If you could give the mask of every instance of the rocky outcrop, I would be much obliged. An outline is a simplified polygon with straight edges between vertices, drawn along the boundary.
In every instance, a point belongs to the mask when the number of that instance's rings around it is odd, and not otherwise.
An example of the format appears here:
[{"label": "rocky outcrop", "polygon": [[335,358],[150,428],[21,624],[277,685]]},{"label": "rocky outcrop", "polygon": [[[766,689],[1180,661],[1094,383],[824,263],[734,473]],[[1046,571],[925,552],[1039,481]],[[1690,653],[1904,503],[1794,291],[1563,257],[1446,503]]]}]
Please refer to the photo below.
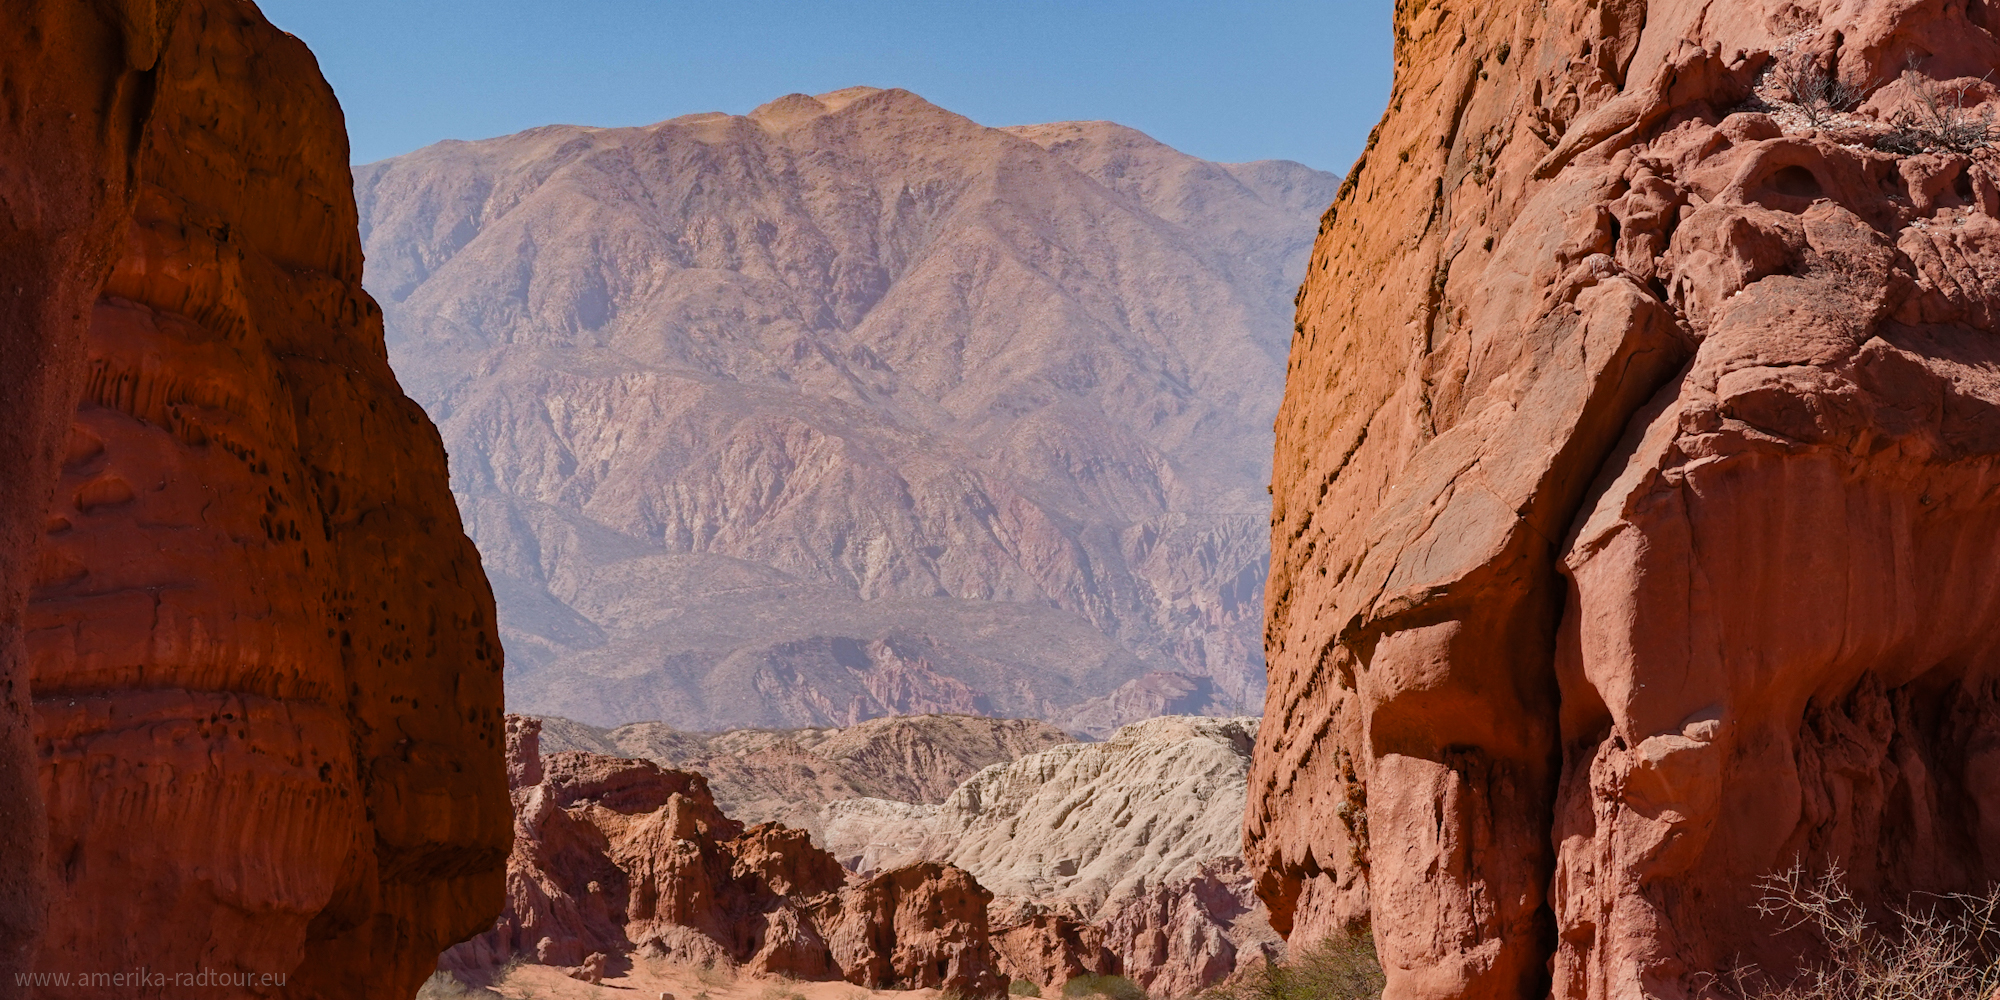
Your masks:
[{"label": "rocky outcrop", "polygon": [[1284,957],[1283,942],[1270,925],[1268,913],[1255,893],[1255,883],[1238,857],[1222,857],[1203,862],[1191,873],[1112,897],[1096,914],[1093,925],[1106,949],[1118,955],[1127,974],[1155,998],[1191,997],[1233,975]]},{"label": "rocky outcrop", "polygon": [[[1782,976],[1798,958],[1752,910],[1760,877],[1793,863],[1846,866],[1864,902],[1979,888],[2000,873],[2000,791],[1989,779],[1996,692],[1988,681],[1992,592],[1977,566],[2000,527],[1987,483],[2000,451],[2000,355],[1989,337],[2000,275],[2000,163],[1977,130],[1950,140],[1924,114],[1982,122],[2000,26],[1984,3],[1558,2],[1404,5],[1397,14],[1397,80],[1390,109],[1326,217],[1302,293],[1278,438],[1267,644],[1272,676],[1245,831],[1272,919],[1296,941],[1370,921],[1394,998],[1683,998],[1737,962]],[[1774,65],[1838,81],[1862,97],[1854,109],[1804,107]]]},{"label": "rocky outcrop", "polygon": [[513,957],[600,977],[635,953],[687,963],[718,964],[754,973],[814,980],[842,979],[873,989],[947,988],[981,996],[1002,990],[985,909],[993,897],[962,869],[923,862],[851,879],[833,857],[813,846],[805,832],[766,822],[747,829],[718,810],[702,775],[573,750],[540,756],[540,720],[510,715],[507,732],[515,811],[515,844],[508,865],[508,905],[492,930],[444,954],[442,967],[475,980]]},{"label": "rocky outcrop", "polygon": [[1075,977],[1090,974],[1117,975],[1124,969],[1119,957],[1105,945],[1103,929],[1056,913],[1025,913],[1003,925],[996,923],[993,940],[1002,973],[1012,981],[1026,981],[1039,987],[1044,996],[1058,995],[1062,987]]},{"label": "rocky outcrop", "polygon": [[964,713],[1059,719],[1067,709],[1151,671],[1204,677],[1234,705],[1260,696],[1270,421],[1282,381],[1285,305],[1335,177],[1289,163],[1209,164],[1109,122],[988,129],[903,91],[855,88],[819,96],[789,95],[742,116],[703,113],[640,128],[553,126],[480,142],[447,142],[356,170],[372,287],[385,303],[398,371],[444,427],[470,527],[495,578],[511,665],[510,705],[607,726],[648,718],[690,730],[845,726],[886,714]]},{"label": "rocky outcrop", "polygon": [[[507,831],[500,741],[501,663],[490,593],[446,486],[444,452],[424,413],[404,397],[387,364],[379,311],[360,285],[361,258],[341,112],[307,49],[238,0],[26,5],[4,33],[8,141],[0,155],[6,360],[5,431],[4,643],[11,705],[31,703],[39,792],[0,784],[10,817],[9,860],[45,865],[46,911],[24,894],[3,899],[5,962],[22,961],[25,926],[45,912],[37,963],[43,969],[213,970],[224,977],[285,975],[288,996],[343,997],[418,987],[440,948],[479,930],[498,907]],[[33,886],[33,877],[0,871],[0,893]]]},{"label": "rocky outcrop", "polygon": [[997,894],[1041,900],[1066,897],[1096,902],[1191,875],[1209,858],[1238,856],[1244,779],[1257,726],[1255,721],[1167,717],[1126,726],[1105,742],[1064,745],[984,770],[960,786],[941,806],[932,824],[927,853],[968,869]]},{"label": "rocky outcrop", "polygon": [[[653,721],[603,729],[556,717],[543,718],[542,744],[548,750],[574,749],[642,759],[703,774],[720,809],[747,822],[777,822],[806,830],[825,846],[830,822],[839,803],[861,800],[895,803],[892,814],[944,801],[960,783],[983,768],[1074,740],[1060,729],[1036,720],[931,715],[888,717],[841,729],[743,730],[720,733],[687,733]],[[848,817],[850,829],[868,811],[862,806]]]},{"label": "rocky outcrop", "polygon": [[840,891],[818,918],[843,979],[873,989],[912,989],[930,987],[978,996],[995,993],[1005,987],[989,936],[987,909],[993,898],[967,871],[934,862],[920,862],[860,878]]},{"label": "rocky outcrop", "polygon": [[[1257,724],[1253,721],[1168,717],[1125,726],[1105,742],[1061,746],[986,769],[968,780],[928,817],[926,838],[909,856],[941,858],[964,868],[999,895],[991,924],[1011,945],[1002,949],[1019,977],[1059,986],[1063,980],[1033,979],[1054,968],[1120,972],[1159,997],[1190,996],[1240,968],[1283,953],[1238,853],[1244,789]],[[846,850],[885,865],[902,859],[889,850],[913,825],[858,802],[842,804],[832,831],[843,833]],[[1099,948],[1120,960],[1115,971],[1099,957]]]}]

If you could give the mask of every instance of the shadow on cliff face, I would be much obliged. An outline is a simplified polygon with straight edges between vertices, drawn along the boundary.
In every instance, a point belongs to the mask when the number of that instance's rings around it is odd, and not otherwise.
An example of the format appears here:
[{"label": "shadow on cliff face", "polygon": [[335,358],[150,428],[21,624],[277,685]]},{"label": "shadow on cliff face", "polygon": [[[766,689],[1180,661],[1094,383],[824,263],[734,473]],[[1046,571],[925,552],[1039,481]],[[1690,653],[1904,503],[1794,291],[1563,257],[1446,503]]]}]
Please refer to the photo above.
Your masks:
[{"label": "shadow on cliff face", "polygon": [[[1941,93],[1978,121],[1995,95],[1980,79],[2000,58],[1986,5],[1606,2],[1406,5],[1398,14],[1398,78],[1390,110],[1326,218],[1303,290],[1279,435],[1267,641],[1273,676],[1245,831],[1275,923],[1296,938],[1372,922],[1394,998],[1686,998],[1736,960],[1784,971],[1799,961],[1764,935],[1753,908],[1758,878],[1791,862],[1847,865],[1860,904],[1877,911],[1916,892],[1979,891],[2000,873],[2000,794],[1992,763],[2000,710],[1991,652],[2000,595],[1981,566],[2000,538],[1990,479],[2000,457],[2000,351],[1990,338],[2000,291],[2000,160],[1990,148],[1910,138]],[[1768,72],[1804,58],[1858,99],[1851,108],[1805,112]]]},{"label": "shadow on cliff face", "polygon": [[15,3],[0,48],[0,362],[9,383],[0,404],[0,673],[8,694],[0,725],[0,792],[11,833],[0,853],[0,996],[24,993],[16,972],[284,977],[287,996],[340,997],[414,992],[443,946],[484,928],[498,908],[509,829],[501,737],[501,664],[490,593],[447,488],[444,454],[429,420],[402,394],[387,364],[379,309],[361,288],[361,256],[341,112],[308,51],[241,0],[146,2]]}]

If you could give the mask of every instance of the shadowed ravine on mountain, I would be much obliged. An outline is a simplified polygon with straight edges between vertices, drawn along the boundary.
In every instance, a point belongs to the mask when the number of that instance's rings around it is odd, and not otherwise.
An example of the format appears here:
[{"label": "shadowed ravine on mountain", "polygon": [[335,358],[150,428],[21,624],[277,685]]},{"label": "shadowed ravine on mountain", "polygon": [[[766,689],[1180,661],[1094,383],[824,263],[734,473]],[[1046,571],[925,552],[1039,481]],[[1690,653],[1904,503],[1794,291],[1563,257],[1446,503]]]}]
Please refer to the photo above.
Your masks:
[{"label": "shadowed ravine on mountain", "polygon": [[[988,129],[903,91],[856,88],[816,98],[792,94],[744,116],[694,115],[643,128],[551,126],[485,142],[448,142],[355,170],[371,287],[383,301],[398,375],[439,422],[453,457],[453,484],[500,601],[512,706],[606,724],[656,719],[684,729],[843,724],[893,713],[968,712],[1056,719],[1148,672],[1184,674],[1213,693],[1199,706],[1171,706],[1140,690],[1115,697],[1141,712],[1239,709],[1262,699],[1261,619],[1271,422],[1282,380],[1289,300],[1335,178],[1291,163],[1212,164],[1107,122]],[[1084,725],[1102,734],[1129,719],[1102,701]]]}]

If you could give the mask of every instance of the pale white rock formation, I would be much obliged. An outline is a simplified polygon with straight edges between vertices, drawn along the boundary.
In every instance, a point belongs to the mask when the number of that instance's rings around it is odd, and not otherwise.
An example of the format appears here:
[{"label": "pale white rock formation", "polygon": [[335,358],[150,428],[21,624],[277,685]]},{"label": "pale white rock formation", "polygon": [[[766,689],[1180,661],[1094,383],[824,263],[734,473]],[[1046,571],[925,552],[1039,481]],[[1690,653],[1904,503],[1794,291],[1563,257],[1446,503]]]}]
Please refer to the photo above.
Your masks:
[{"label": "pale white rock formation", "polygon": [[970,871],[994,893],[1042,900],[1064,897],[1093,904],[1192,876],[1206,860],[1240,856],[1241,823],[1250,754],[1259,720],[1162,717],[1124,726],[1105,742],[1062,745],[981,770],[945,799],[932,823],[928,853]]},{"label": "pale white rock formation", "polygon": [[924,850],[939,806],[868,797],[835,801],[823,806],[821,846],[852,871],[865,872],[888,870],[924,859]]},{"label": "pale white rock formation", "polygon": [[[951,860],[997,894],[990,918],[996,929],[1024,922],[1037,913],[1055,913],[1096,925],[1106,947],[1121,958],[1126,975],[1157,997],[1188,997],[1241,968],[1281,955],[1283,947],[1241,861],[1240,832],[1250,756],[1259,724],[1255,718],[1161,717],[1123,726],[1104,742],[1061,745],[984,769],[961,784],[930,817],[928,837],[916,856]],[[883,838],[896,821],[876,818],[863,806],[849,836]]]}]

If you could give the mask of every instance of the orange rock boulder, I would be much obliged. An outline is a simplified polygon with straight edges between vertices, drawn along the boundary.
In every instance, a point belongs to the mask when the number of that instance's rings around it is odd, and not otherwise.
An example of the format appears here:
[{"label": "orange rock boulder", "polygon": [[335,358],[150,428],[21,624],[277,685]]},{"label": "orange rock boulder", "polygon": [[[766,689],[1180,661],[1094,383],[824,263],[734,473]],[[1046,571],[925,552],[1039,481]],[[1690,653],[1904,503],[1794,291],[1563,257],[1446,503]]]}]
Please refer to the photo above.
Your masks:
[{"label": "orange rock boulder", "polygon": [[[1246,839],[1275,923],[1298,941],[1371,922],[1395,998],[1686,998],[1739,962],[1784,975],[1798,955],[1753,909],[1761,876],[1790,867],[1843,865],[1866,903],[1983,887],[2000,872],[1993,588],[1983,567],[2000,538],[1991,481],[1999,461],[2000,161],[1988,135],[1948,131],[1913,107],[1976,123],[1994,107],[1980,77],[2000,61],[1999,21],[1986,4],[1567,0],[1475,4],[1453,0],[1398,9],[1396,86],[1390,109],[1325,220],[1303,291],[1279,433],[1267,633],[1273,684],[1252,776]],[[1786,88],[1800,68],[1857,95],[1828,108]]]}]

